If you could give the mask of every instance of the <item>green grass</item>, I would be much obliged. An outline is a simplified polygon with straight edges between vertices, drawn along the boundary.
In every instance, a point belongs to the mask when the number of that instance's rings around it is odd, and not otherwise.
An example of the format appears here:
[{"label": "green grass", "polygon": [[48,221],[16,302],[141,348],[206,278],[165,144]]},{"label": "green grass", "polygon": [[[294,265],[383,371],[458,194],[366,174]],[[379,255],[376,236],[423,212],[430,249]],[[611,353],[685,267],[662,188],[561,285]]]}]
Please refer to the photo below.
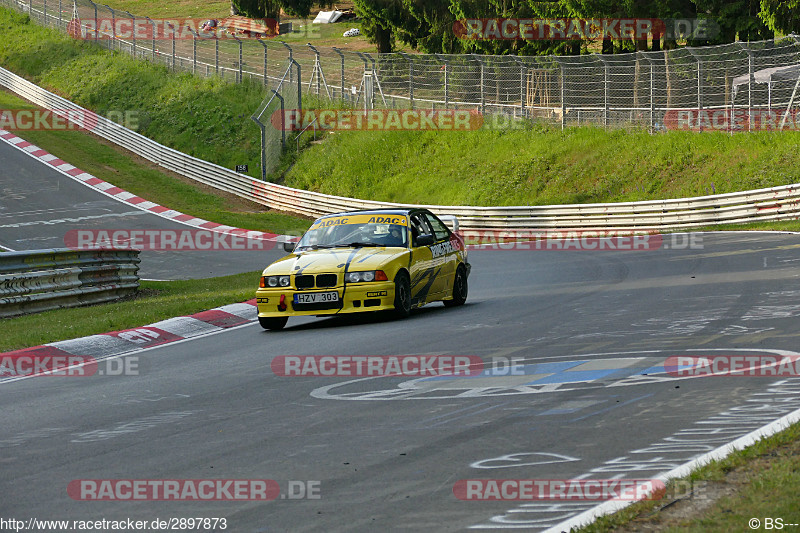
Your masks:
[{"label": "green grass", "polygon": [[[738,134],[679,132],[651,135],[643,131],[610,131],[589,127],[561,129],[531,124],[519,128],[485,129],[469,132],[449,131],[339,132],[323,136],[323,143],[308,145],[295,157],[293,146],[287,151],[277,173],[269,178],[287,185],[337,195],[396,202],[465,205],[520,205],[628,201],[682,197],[744,190],[800,182],[800,132]],[[104,50],[29,23],[26,16],[0,9],[0,23],[4,28],[4,46],[0,51],[0,64],[101,113],[120,109],[138,113],[140,132],[164,144],[229,168],[248,163],[251,177],[259,174],[259,131],[248,117],[261,101],[265,90],[257,84],[233,84],[217,79],[200,79],[187,74],[171,74],[163,67]],[[327,106],[308,98],[306,106]]]},{"label": "green grass", "polygon": [[285,180],[286,185],[338,195],[399,202],[464,205],[539,205],[573,203],[630,201],[684,197],[738,191],[800,182],[800,167],[793,163],[800,160],[800,132],[738,134],[678,132],[654,135],[641,131],[609,131],[589,127],[561,129],[531,125],[521,129],[485,129],[469,132],[402,131],[386,132],[337,132],[318,145],[303,152]]},{"label": "green grass", "polygon": [[137,327],[169,318],[198,312],[222,305],[248,300],[255,297],[260,271],[223,277],[195,280],[160,282],[142,280],[140,293],[137,297],[116,302],[84,307],[61,309],[12,318],[0,319],[0,352],[106,332]]},{"label": "green grass", "polygon": [[[579,533],[596,533],[619,529],[636,528],[640,530],[670,532],[724,532],[748,530],[748,520],[755,517],[761,519],[765,517],[782,518],[785,522],[800,523],[800,510],[797,505],[797,492],[800,487],[800,424],[794,424],[788,428],[745,449],[733,453],[724,459],[710,463],[698,469],[685,479],[738,489],[730,496],[722,497],[709,508],[686,518],[672,517],[667,513],[660,513],[658,509],[669,501],[660,500],[637,503],[615,514],[600,518],[592,524],[580,529]],[[696,491],[695,497],[703,497],[703,486],[695,483]]]},{"label": "green grass", "polygon": [[[155,164],[138,157],[82,131],[25,130],[16,132],[25,139],[79,168],[102,179],[151,201],[191,215],[231,226],[282,234],[303,232],[310,225],[310,220],[270,211],[263,206],[229,195],[222,195],[217,191],[167,174]],[[35,107],[13,95],[0,90],[0,109],[26,109]]]}]

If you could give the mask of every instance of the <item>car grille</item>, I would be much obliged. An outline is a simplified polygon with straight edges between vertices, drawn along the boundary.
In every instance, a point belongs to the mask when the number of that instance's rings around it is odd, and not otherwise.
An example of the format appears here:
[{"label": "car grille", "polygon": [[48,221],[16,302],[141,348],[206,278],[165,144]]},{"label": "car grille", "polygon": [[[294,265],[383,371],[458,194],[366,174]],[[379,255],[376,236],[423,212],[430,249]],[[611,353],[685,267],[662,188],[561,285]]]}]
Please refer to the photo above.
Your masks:
[{"label": "car grille", "polygon": [[295,287],[298,289],[305,289],[317,287],[321,288],[324,287],[335,287],[339,277],[335,274],[320,274],[318,275],[295,275]]},{"label": "car grille", "polygon": [[336,286],[337,282],[337,274],[319,274],[316,279],[317,287],[332,287]]},{"label": "car grille", "polygon": [[295,278],[295,284],[296,288],[300,289],[313,288],[314,286],[314,275],[296,275]]}]

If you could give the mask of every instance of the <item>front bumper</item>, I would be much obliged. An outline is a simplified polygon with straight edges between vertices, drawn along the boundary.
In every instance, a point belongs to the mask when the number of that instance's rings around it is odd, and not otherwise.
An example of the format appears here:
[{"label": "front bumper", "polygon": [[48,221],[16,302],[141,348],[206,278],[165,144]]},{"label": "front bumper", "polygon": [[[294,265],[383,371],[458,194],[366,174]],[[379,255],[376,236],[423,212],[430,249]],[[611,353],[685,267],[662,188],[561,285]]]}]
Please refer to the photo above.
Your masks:
[{"label": "front bumper", "polygon": [[[394,309],[394,282],[369,282],[349,284],[343,286],[320,289],[299,290],[291,288],[258,288],[256,295],[259,317],[308,316],[316,316],[387,310]],[[294,304],[294,294],[301,294],[331,292],[336,291],[339,296],[339,301],[310,304]],[[286,308],[282,312],[279,307],[282,295]]]}]

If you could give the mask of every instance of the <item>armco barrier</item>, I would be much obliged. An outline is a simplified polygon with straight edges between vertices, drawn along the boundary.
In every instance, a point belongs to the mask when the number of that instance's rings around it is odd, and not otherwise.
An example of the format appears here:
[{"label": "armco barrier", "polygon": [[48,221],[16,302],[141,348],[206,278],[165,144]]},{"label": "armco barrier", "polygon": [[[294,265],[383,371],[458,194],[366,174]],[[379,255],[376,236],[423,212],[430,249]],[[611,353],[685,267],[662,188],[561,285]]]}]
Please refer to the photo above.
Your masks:
[{"label": "armco barrier", "polygon": [[[582,230],[655,231],[663,229],[696,228],[710,225],[793,219],[800,217],[800,183],[763,189],[682,199],[620,203],[582,204],[552,206],[519,206],[497,207],[459,206],[426,206],[438,215],[451,214],[457,216],[462,230],[552,230],[567,229]],[[295,189],[255,179],[164,146],[103,117],[98,117],[94,133],[163,167],[189,178],[280,211],[312,217],[347,210],[389,207],[405,207],[409,205],[348,198]],[[67,111],[76,111],[82,116],[88,112],[79,106],[44,89],[0,67],[0,85],[38,105],[58,112],[68,120]]]},{"label": "armco barrier", "polygon": [[138,250],[95,250],[75,251],[68,249],[48,249],[27,251],[0,252],[0,318],[64,307],[70,307],[113,300],[134,292],[139,286],[138,270],[140,261]]}]

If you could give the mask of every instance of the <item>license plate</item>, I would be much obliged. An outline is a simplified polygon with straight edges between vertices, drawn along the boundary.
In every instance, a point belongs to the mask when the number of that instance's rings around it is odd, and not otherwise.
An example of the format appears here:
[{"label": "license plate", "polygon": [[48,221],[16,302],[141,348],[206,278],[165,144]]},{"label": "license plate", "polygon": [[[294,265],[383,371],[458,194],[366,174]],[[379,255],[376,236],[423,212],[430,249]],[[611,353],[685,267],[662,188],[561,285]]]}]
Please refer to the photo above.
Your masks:
[{"label": "license plate", "polygon": [[339,297],[338,292],[332,292],[304,293],[298,293],[294,295],[294,303],[308,304],[313,303],[335,302],[339,301]]}]

